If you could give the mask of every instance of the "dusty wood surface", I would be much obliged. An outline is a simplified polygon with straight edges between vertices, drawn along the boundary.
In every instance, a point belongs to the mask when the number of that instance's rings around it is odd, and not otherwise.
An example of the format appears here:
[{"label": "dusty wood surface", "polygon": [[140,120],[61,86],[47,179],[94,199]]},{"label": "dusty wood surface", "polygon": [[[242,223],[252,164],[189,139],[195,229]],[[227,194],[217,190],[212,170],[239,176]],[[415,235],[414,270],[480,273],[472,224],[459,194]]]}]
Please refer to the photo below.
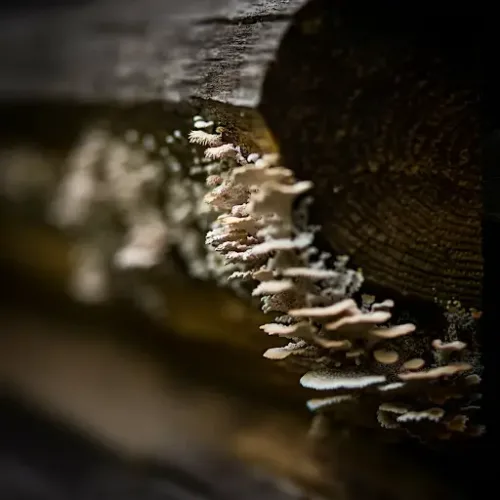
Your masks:
[{"label": "dusty wood surface", "polygon": [[115,100],[140,101],[156,99],[175,102],[191,97],[212,99],[237,105],[254,106],[259,102],[261,86],[267,66],[272,59],[293,14],[307,0],[274,0],[270,1],[248,0],[146,0],[139,2],[131,0],[85,0],[62,3],[48,1],[36,3],[22,2],[16,6],[0,8],[0,56],[1,64],[0,98],[67,98],[81,100]]}]

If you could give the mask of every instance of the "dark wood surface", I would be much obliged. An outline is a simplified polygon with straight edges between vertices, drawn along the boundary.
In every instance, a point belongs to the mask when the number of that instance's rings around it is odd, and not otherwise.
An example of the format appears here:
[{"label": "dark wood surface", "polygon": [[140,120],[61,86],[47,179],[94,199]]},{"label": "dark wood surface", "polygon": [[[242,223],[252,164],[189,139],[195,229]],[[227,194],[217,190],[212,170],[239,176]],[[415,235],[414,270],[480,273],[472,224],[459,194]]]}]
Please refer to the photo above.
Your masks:
[{"label": "dark wood surface", "polygon": [[142,0],[86,0],[58,2],[44,0],[38,3],[30,2],[12,3],[0,8],[0,58],[1,62],[0,99],[27,98],[67,98],[81,100],[118,100],[134,101],[157,100],[175,102],[191,97],[219,100],[236,105],[254,106],[258,103],[267,65],[271,61],[294,12],[305,4],[307,0]]},{"label": "dark wood surface", "polygon": [[322,227],[321,235],[336,252],[349,255],[370,282],[397,292],[429,301],[459,300],[465,306],[480,307],[483,267],[481,249],[481,146],[483,135],[480,95],[483,84],[484,42],[482,35],[486,14],[478,9],[467,13],[423,6],[418,11],[395,6],[394,2],[381,2],[371,6],[362,1],[332,3],[325,0],[314,0],[301,10],[283,39],[275,61],[267,74],[260,110],[277,140],[286,165],[303,179],[314,180],[316,202],[315,219]]},{"label": "dark wood surface", "polygon": [[0,56],[4,66],[0,83],[0,98],[69,98],[81,101],[106,100],[184,102],[194,97],[203,100],[219,121],[239,129],[246,125],[262,135],[263,121],[254,117],[239,119],[239,106],[257,107],[279,145],[285,162],[299,177],[315,181],[315,221],[322,224],[322,236],[331,249],[351,256],[355,265],[362,267],[368,280],[391,291],[431,301],[459,300],[466,306],[480,307],[480,284],[482,280],[480,166],[481,122],[478,102],[481,84],[481,35],[485,13],[478,9],[471,13],[423,8],[411,13],[388,2],[370,8],[362,2],[290,1],[273,2],[212,0],[121,2],[104,0],[53,6],[45,9],[20,8],[7,10],[0,24]]}]

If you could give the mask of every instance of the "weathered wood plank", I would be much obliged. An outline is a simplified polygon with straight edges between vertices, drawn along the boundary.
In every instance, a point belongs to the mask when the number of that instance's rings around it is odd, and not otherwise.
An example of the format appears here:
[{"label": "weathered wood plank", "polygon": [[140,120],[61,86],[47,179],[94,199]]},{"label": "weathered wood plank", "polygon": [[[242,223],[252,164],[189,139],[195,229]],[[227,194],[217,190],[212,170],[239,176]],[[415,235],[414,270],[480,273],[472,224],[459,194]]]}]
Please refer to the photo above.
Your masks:
[{"label": "weathered wood plank", "polygon": [[145,0],[138,2],[131,0],[87,0],[68,3],[43,2],[43,8],[22,2],[18,7],[2,7],[0,11],[0,59],[2,63],[0,82],[0,99],[66,98],[95,101],[110,100],[142,101],[156,99],[177,102],[189,97],[212,99],[237,105],[254,106],[259,102],[261,86],[268,64],[272,59],[293,14],[307,0],[274,0],[270,1],[248,0]]}]

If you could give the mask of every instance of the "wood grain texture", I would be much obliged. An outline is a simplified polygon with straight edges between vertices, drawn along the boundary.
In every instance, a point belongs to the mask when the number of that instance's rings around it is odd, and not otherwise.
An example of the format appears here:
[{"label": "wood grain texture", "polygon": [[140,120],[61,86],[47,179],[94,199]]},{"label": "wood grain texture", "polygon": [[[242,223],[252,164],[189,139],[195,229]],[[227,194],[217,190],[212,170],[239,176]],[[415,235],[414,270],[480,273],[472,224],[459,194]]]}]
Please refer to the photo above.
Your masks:
[{"label": "wood grain texture", "polygon": [[62,3],[40,2],[43,7],[24,3],[0,10],[0,58],[2,62],[0,84],[0,99],[68,98],[83,101],[123,100],[128,101],[158,100],[176,102],[192,97],[222,101],[237,105],[255,106],[259,102],[261,86],[267,68],[294,13],[307,0],[183,0],[144,0],[140,2],[112,0],[84,0]]},{"label": "wood grain texture", "polygon": [[322,224],[322,236],[336,252],[350,255],[356,265],[362,268],[368,281],[408,295],[432,301],[458,299],[465,305],[477,307],[480,302],[482,271],[481,236],[480,108],[481,63],[480,44],[481,17],[418,12],[389,8],[383,3],[359,16],[360,8],[355,2],[341,7],[320,0],[312,2],[302,10],[282,42],[279,53],[267,76],[260,110],[276,137],[288,167],[294,169],[299,177],[315,181],[315,222]]},{"label": "wood grain texture", "polygon": [[[3,58],[0,97],[182,102],[196,97],[200,106],[237,130],[252,126],[260,135],[274,135],[279,141],[286,165],[316,184],[316,221],[323,225],[322,236],[335,251],[349,254],[365,272],[367,280],[411,296],[429,300],[457,299],[470,306],[479,306],[482,278],[479,149],[480,18],[457,13],[412,13],[382,6],[361,16],[359,5],[313,1],[294,20],[292,14],[305,2],[212,1],[190,0],[188,3],[150,1],[117,5],[114,0],[80,2],[46,9],[10,9],[2,19],[0,47],[11,55]],[[242,109],[233,106],[259,106],[271,133],[261,133],[264,130],[258,113],[254,119],[238,119]],[[267,76],[264,94],[261,85],[269,65],[277,57]],[[212,103],[226,103],[226,109]]]}]

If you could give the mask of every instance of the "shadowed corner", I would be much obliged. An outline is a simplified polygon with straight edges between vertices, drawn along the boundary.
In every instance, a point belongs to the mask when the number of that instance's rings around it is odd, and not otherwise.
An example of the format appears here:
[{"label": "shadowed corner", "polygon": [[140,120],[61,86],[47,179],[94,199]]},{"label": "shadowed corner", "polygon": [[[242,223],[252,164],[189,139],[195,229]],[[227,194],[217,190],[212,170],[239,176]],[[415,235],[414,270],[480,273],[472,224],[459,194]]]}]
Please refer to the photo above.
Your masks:
[{"label": "shadowed corner", "polygon": [[482,340],[485,369],[485,390],[484,413],[488,428],[488,432],[478,453],[477,472],[486,487],[496,487],[496,480],[491,473],[487,457],[496,452],[499,440],[497,420],[498,382],[500,375],[496,353],[500,350],[499,338],[494,333],[500,320],[500,311],[498,305],[498,285],[500,278],[500,266],[498,256],[500,252],[500,195],[500,94],[498,90],[500,82],[495,66],[497,47],[496,39],[497,27],[493,17],[489,16],[485,22],[484,39],[485,43],[484,56],[484,73],[482,111],[485,139],[483,145],[483,172],[482,187],[484,206],[482,222],[483,236],[483,255],[485,266],[485,275],[483,285],[483,297]]}]

